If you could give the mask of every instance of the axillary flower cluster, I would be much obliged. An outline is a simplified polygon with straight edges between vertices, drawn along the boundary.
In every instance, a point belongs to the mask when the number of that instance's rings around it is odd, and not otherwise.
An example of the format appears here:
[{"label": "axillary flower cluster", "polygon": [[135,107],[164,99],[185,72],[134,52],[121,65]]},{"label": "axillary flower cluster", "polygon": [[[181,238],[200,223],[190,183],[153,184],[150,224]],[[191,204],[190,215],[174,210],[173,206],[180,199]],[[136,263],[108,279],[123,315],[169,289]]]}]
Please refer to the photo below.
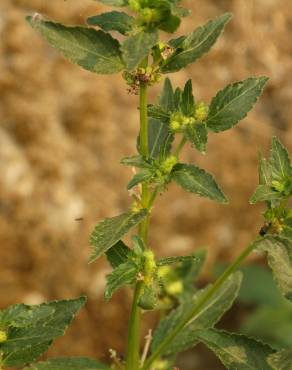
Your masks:
[{"label": "axillary flower cluster", "polygon": [[184,132],[184,130],[188,127],[195,125],[196,123],[200,123],[204,122],[207,118],[209,109],[209,106],[204,102],[199,102],[195,107],[193,114],[189,115],[185,115],[180,111],[175,112],[171,114],[170,121],[170,128],[173,132],[177,133]]}]

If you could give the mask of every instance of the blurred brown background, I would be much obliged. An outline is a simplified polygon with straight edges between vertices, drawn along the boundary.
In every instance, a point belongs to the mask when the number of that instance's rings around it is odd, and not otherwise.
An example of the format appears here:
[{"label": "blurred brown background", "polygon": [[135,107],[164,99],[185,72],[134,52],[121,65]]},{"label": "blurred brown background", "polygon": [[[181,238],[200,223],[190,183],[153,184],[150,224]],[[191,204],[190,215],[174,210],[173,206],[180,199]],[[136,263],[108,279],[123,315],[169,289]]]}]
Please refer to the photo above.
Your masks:
[{"label": "blurred brown background", "polygon": [[[57,341],[50,351],[49,355],[91,355],[107,359],[107,348],[112,347],[123,353],[126,334],[126,318],[128,314],[130,297],[125,291],[116,294],[112,302],[105,307],[102,296],[107,266],[102,259],[88,267],[87,260],[89,253],[88,236],[95,223],[106,216],[113,216],[125,210],[130,201],[125,186],[132,172],[119,164],[120,157],[135,153],[135,138],[138,129],[137,120],[136,97],[128,95],[122,77],[93,75],[67,62],[34,32],[24,20],[24,16],[36,11],[66,24],[83,24],[86,17],[109,9],[92,0],[0,0],[0,262],[0,308],[19,302],[32,304],[47,300],[72,297],[84,294],[88,296],[88,304],[76,320],[65,337]],[[292,126],[288,124],[292,109],[292,65],[291,52],[292,6],[290,0],[186,0],[182,4],[192,9],[192,16],[186,19],[179,33],[191,31],[198,25],[226,11],[234,12],[234,17],[224,35],[210,54],[180,73],[170,76],[176,85],[182,85],[188,77],[193,79],[196,98],[210,100],[219,88],[233,81],[243,79],[251,75],[268,75],[270,81],[261,100],[248,118],[234,129],[217,135],[211,134],[207,156],[202,156],[189,147],[184,153],[185,161],[195,161],[214,174],[231,201],[230,206],[222,206],[180,191],[174,185],[159,201],[155,209],[152,224],[151,243],[159,255],[184,254],[204,245],[209,249],[208,267],[217,259],[229,260],[255,236],[262,223],[260,206],[250,206],[248,200],[257,183],[257,158],[259,147],[266,152],[273,134],[279,136],[291,151]],[[202,369],[202,364],[193,362],[189,369]],[[160,87],[154,87],[151,99],[155,97]],[[215,362],[208,370],[218,369]],[[83,222],[74,220],[83,216]]]}]

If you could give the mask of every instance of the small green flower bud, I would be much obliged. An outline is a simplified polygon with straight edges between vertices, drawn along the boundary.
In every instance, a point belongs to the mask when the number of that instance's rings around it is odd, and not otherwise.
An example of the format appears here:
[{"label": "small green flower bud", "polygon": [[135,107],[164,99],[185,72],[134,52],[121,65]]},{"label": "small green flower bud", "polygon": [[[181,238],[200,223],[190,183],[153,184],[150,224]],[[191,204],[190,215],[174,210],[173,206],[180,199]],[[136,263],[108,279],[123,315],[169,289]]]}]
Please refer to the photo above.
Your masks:
[{"label": "small green flower bud", "polygon": [[276,180],[272,181],[272,185],[275,190],[279,192],[283,192],[285,188],[285,184],[278,181],[274,181]]},{"label": "small green flower bud", "polygon": [[208,116],[209,108],[207,104],[203,102],[199,102],[196,106],[194,116],[195,120],[202,122],[202,121],[206,120],[207,116]]},{"label": "small green flower bud", "polygon": [[140,4],[138,0],[129,0],[129,6],[131,10],[138,12],[141,8]]},{"label": "small green flower bud", "polygon": [[150,250],[148,250],[144,252],[145,263],[144,266],[144,282],[146,286],[152,284],[154,274],[157,268],[156,262],[155,260],[154,253]]},{"label": "small green flower bud", "polygon": [[157,274],[159,278],[163,278],[170,274],[172,270],[169,266],[163,266],[159,267],[159,268],[157,272]]},{"label": "small green flower bud", "polygon": [[156,360],[153,364],[153,368],[157,370],[166,370],[170,369],[170,362],[166,360]]},{"label": "small green flower bud", "polygon": [[182,293],[183,291],[183,285],[181,280],[177,280],[177,281],[172,282],[168,284],[166,284],[165,289],[168,294],[171,295],[175,296]]},{"label": "small green flower bud", "polygon": [[172,155],[165,159],[161,165],[160,166],[160,170],[165,174],[170,174],[173,168],[177,163],[177,157]]},{"label": "small green flower bud", "polygon": [[131,206],[131,211],[135,213],[136,213],[140,212],[142,208],[141,204],[135,201]]},{"label": "small green flower bud", "polygon": [[145,310],[151,310],[155,308],[157,304],[157,297],[155,293],[151,287],[145,287],[144,291],[139,300],[138,303],[141,308]]},{"label": "small green flower bud", "polygon": [[183,127],[184,122],[183,124],[184,117],[182,113],[180,112],[175,112],[174,114],[173,112],[170,118],[170,127],[172,131],[177,132],[181,131]]},{"label": "small green flower bud", "polygon": [[153,22],[158,21],[160,17],[160,13],[159,12],[157,9],[145,8],[140,11],[140,14],[144,22],[149,23]]},{"label": "small green flower bud", "polygon": [[4,330],[0,330],[0,344],[6,342],[8,338],[7,335],[7,334]]}]

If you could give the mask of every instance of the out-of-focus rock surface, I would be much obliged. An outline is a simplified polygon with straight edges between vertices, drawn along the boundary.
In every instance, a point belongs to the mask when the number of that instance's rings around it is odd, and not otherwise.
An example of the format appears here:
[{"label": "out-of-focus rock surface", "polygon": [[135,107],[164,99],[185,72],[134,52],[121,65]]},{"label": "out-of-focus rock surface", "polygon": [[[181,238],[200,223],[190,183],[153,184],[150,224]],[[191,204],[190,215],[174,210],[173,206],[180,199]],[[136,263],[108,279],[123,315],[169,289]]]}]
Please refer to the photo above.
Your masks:
[{"label": "out-of-focus rock surface", "polygon": [[[67,62],[32,30],[23,17],[36,11],[66,24],[82,24],[86,17],[107,9],[96,2],[88,0],[1,0],[0,5],[0,287],[0,307],[18,302],[37,303],[45,300],[76,296],[83,294],[88,295],[88,303],[64,339],[59,340],[50,351],[50,355],[92,355],[107,356],[107,348],[112,347],[123,352],[126,334],[125,327],[129,296],[123,292],[117,294],[111,304],[103,304],[102,293],[108,268],[102,259],[88,268],[87,259],[89,253],[88,236],[95,223],[104,217],[116,215],[127,207],[130,201],[125,186],[131,174],[130,170],[119,165],[120,158],[134,153],[137,121],[136,97],[127,95],[124,83],[120,76],[102,76],[91,74]],[[267,75],[271,79],[260,102],[244,122],[231,131],[210,136],[208,155],[204,157],[189,148],[184,153],[184,160],[195,161],[214,174],[231,200],[230,206],[222,206],[180,191],[173,185],[159,201],[153,213],[151,242],[159,255],[187,253],[197,247],[206,246],[209,250],[209,267],[217,258],[230,259],[256,235],[261,223],[260,206],[249,206],[248,200],[257,182],[257,157],[259,148],[267,149],[273,134],[279,136],[291,151],[292,126],[290,122],[292,94],[292,46],[291,42],[292,20],[292,6],[290,0],[202,0],[184,1],[193,11],[192,16],[186,19],[180,33],[190,31],[199,24],[225,11],[233,11],[234,17],[223,37],[210,54],[185,70],[171,77],[176,84],[182,85],[186,79],[192,78],[197,99],[210,99],[225,84],[254,75]],[[151,97],[154,98],[159,89],[155,87]]]}]

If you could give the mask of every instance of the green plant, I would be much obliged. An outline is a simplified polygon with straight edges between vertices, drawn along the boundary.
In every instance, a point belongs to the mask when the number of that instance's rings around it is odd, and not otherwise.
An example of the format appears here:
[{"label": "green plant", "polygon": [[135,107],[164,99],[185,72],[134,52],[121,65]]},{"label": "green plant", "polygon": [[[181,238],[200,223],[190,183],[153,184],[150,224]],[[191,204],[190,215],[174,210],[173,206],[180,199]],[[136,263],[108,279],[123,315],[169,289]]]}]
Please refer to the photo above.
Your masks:
[{"label": "green plant", "polygon": [[[188,11],[179,6],[179,0],[99,0],[104,4],[128,8],[134,16],[118,10],[88,18],[88,25],[100,27],[70,27],[34,16],[26,18],[33,28],[38,31],[69,60],[92,72],[106,74],[122,72],[130,92],[139,95],[140,127],[136,155],[122,159],[122,164],[136,168],[137,172],[127,186],[134,198],[129,210],[118,216],[106,219],[98,224],[91,235],[92,252],[90,263],[105,254],[113,270],[107,277],[105,298],[109,300],[116,290],[129,284],[134,291],[129,327],[127,352],[125,362],[115,357],[111,366],[86,358],[56,359],[29,365],[45,352],[54,339],[62,334],[76,313],[85,303],[84,298],[67,301],[53,302],[36,306],[16,305],[0,312],[0,368],[25,365],[27,370],[105,369],[144,370],[172,369],[177,354],[202,342],[216,354],[227,369],[291,369],[292,350],[286,347],[279,351],[259,341],[240,334],[226,332],[214,328],[215,324],[232,305],[240,289],[242,274],[237,270],[243,260],[256,248],[267,253],[269,264],[280,288],[288,300],[292,300],[292,211],[287,204],[292,192],[292,166],[287,152],[278,139],[274,138],[270,160],[260,159],[259,178],[260,184],[251,199],[252,203],[263,200],[266,204],[265,223],[259,235],[223,273],[214,283],[202,289],[195,289],[194,284],[206,256],[202,250],[188,256],[168,257],[157,260],[148,242],[149,221],[156,196],[164,192],[172,181],[187,191],[221,203],[229,202],[212,176],[194,164],[181,163],[180,155],[186,143],[190,143],[199,151],[205,154],[209,132],[217,133],[230,129],[246,116],[258,99],[267,81],[267,77],[251,78],[226,86],[208,103],[194,100],[192,82],[188,80],[183,89],[175,88],[167,77],[158,101],[154,104],[148,104],[147,94],[149,87],[161,80],[164,75],[179,71],[210,50],[231,18],[231,14],[227,13],[210,21],[187,36],[181,36],[164,43],[159,40],[159,30],[171,33],[177,30],[183,17],[188,15]],[[163,317],[142,352],[139,347],[141,314],[154,309],[162,311]],[[139,232],[132,237],[131,249],[121,241],[125,234],[137,227]],[[121,42],[111,36],[110,30],[121,33]]]}]

